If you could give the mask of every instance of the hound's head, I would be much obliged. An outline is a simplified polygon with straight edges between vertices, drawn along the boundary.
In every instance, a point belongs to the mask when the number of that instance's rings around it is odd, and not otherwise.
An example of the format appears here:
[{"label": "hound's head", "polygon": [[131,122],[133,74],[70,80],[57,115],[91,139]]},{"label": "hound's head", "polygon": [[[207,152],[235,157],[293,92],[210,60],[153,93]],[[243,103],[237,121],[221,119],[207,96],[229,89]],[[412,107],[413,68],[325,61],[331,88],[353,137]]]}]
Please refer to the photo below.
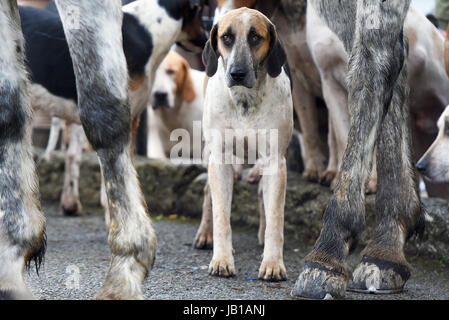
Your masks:
[{"label": "hound's head", "polygon": [[207,75],[211,77],[216,73],[218,66],[218,60],[221,56],[226,75],[226,82],[228,87],[239,86],[253,88],[259,78],[267,73],[272,77],[276,77],[281,73],[283,65],[286,63],[286,55],[280,43],[276,32],[276,28],[266,16],[256,10],[245,8],[242,8],[230,11],[221,18],[220,22],[214,25],[211,31],[209,39],[203,52],[203,61],[206,66]]},{"label": "hound's head", "polygon": [[176,52],[170,51],[157,70],[151,96],[153,110],[161,107],[174,108],[183,101],[190,103],[195,99],[196,94],[190,72],[190,67],[187,61]]},{"label": "hound's head", "polygon": [[[186,0],[174,1],[169,1],[176,3],[181,7],[182,23],[182,31],[177,41],[177,45],[188,51],[195,53],[200,53],[204,47],[207,40],[207,34],[202,21],[202,14],[204,6],[209,2],[206,0]],[[167,2],[167,0],[159,0],[163,2]]]},{"label": "hound's head", "polygon": [[256,0],[217,0],[217,6],[215,10],[214,19],[214,23],[218,22],[222,16],[231,10],[240,8],[245,7],[249,8],[253,8],[256,2]]},{"label": "hound's head", "polygon": [[427,179],[435,182],[449,182],[449,107],[448,105],[438,121],[439,132],[437,138],[429,149],[419,161],[417,164],[418,171]]}]

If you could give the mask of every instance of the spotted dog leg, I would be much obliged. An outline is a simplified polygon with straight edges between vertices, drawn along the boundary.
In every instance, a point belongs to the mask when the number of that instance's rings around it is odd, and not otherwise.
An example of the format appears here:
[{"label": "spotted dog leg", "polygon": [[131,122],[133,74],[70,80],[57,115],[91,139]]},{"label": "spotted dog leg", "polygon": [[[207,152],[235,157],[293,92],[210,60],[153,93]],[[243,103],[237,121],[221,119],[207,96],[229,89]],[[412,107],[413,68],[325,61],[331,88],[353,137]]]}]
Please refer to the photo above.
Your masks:
[{"label": "spotted dog leg", "polygon": [[212,249],[213,245],[213,232],[212,209],[212,199],[210,191],[210,186],[208,181],[204,188],[204,196],[202,208],[202,215],[201,222],[199,228],[195,237],[193,246],[197,249]]},{"label": "spotted dog leg", "polygon": [[362,253],[362,261],[353,273],[353,281],[350,285],[351,290],[378,293],[401,292],[410,275],[411,268],[407,262],[404,253],[404,248],[407,238],[417,232],[422,232],[424,228],[422,211],[417,186],[417,176],[412,162],[411,147],[411,135],[409,127],[408,91],[407,84],[406,66],[404,66],[395,88],[391,106],[383,122],[377,149],[378,185],[379,189],[376,199],[376,210],[379,217],[379,224],[375,230],[373,238]]},{"label": "spotted dog leg", "polygon": [[104,177],[111,219],[108,238],[112,255],[111,264],[104,284],[96,295],[97,299],[143,299],[141,287],[143,281],[153,265],[155,254],[156,238],[129,153],[130,147],[131,118],[127,95],[128,81],[126,63],[122,47],[121,26],[122,17],[121,0],[109,1],[106,6],[102,0],[57,0],[57,5],[62,19],[74,66],[77,83],[81,121],[87,137],[99,157],[102,173]]},{"label": "spotted dog leg", "polygon": [[0,1],[0,158],[0,299],[33,299],[32,295],[25,285],[23,278],[23,270],[34,260],[38,269],[45,252],[45,218],[41,210],[37,194],[38,184],[35,172],[35,166],[31,152],[31,107],[28,94],[28,84],[27,73],[24,66],[24,42],[21,31],[19,14],[16,1]]},{"label": "spotted dog leg", "polygon": [[48,142],[45,150],[43,155],[40,158],[48,162],[50,161],[52,153],[56,150],[56,148],[59,138],[60,134],[63,129],[63,120],[57,117],[52,117],[50,131]]},{"label": "spotted dog leg", "polygon": [[[294,294],[309,298],[340,298],[344,297],[350,275],[346,266],[346,258],[351,248],[355,246],[365,223],[365,184],[370,174],[375,143],[378,137],[383,119],[390,106],[397,80],[403,67],[405,51],[403,39],[403,25],[410,1],[398,0],[381,1],[365,0],[356,1],[352,0],[312,0],[311,4],[327,22],[329,26],[344,43],[346,51],[350,52],[348,72],[349,109],[351,113],[351,123],[348,142],[334,195],[325,210],[323,227],[319,237],[311,253],[306,256],[304,269],[297,281]],[[388,213],[394,208],[391,201],[381,198]],[[397,147],[401,141],[392,141],[391,145]],[[392,172],[397,175],[404,171]],[[390,225],[384,224],[381,229]],[[369,25],[373,21],[376,25]]]},{"label": "spotted dog leg", "polygon": [[82,206],[80,200],[79,190],[80,168],[82,157],[83,148],[86,142],[86,137],[82,126],[73,123],[72,128],[69,146],[65,158],[65,167],[63,191],[61,197],[61,207],[64,214],[69,216],[76,215],[80,215],[82,212]]}]

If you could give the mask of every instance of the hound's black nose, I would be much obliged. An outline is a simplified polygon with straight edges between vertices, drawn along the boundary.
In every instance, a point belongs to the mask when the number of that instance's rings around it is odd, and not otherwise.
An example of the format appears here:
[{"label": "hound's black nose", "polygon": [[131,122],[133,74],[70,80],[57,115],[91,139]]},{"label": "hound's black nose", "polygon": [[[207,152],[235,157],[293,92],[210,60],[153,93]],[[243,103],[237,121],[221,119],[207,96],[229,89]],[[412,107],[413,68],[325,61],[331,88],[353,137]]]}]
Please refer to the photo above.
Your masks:
[{"label": "hound's black nose", "polygon": [[419,172],[422,173],[426,172],[428,165],[428,160],[426,159],[422,159],[424,160],[420,160],[417,164],[416,167]]},{"label": "hound's black nose", "polygon": [[242,83],[244,80],[247,74],[247,73],[245,70],[238,68],[233,67],[230,72],[230,73],[232,80],[236,82],[237,83]]},{"label": "hound's black nose", "polygon": [[155,109],[159,107],[167,107],[168,105],[168,94],[165,92],[160,91],[156,91],[153,95],[153,108]]}]

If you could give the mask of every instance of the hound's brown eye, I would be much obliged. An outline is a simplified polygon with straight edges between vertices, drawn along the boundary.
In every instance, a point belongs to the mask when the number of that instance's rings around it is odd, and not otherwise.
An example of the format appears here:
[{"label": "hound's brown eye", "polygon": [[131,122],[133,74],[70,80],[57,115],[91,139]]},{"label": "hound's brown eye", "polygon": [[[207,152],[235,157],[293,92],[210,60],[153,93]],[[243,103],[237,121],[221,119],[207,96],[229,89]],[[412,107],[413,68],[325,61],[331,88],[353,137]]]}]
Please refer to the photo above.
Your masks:
[{"label": "hound's brown eye", "polygon": [[231,46],[233,41],[233,36],[229,34],[226,34],[221,37],[221,38],[223,42],[226,46]]},{"label": "hound's brown eye", "polygon": [[166,71],[167,75],[172,75],[176,72],[175,71],[170,69]]},{"label": "hound's brown eye", "polygon": [[251,32],[249,35],[248,39],[250,44],[254,46],[259,44],[264,38],[256,33]]}]

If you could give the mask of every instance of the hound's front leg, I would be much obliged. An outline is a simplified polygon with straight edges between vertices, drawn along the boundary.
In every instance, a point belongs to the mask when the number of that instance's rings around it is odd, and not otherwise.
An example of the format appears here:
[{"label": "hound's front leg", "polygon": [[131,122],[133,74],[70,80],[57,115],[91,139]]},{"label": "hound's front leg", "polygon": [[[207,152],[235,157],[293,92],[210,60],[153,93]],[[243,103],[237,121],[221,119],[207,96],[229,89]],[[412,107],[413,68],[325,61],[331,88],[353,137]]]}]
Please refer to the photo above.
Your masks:
[{"label": "hound's front leg", "polygon": [[213,223],[213,257],[209,267],[209,274],[218,276],[229,277],[235,275],[234,261],[232,243],[232,235],[230,221],[233,183],[233,169],[231,164],[217,164],[210,160],[208,168],[210,188],[212,199]]},{"label": "hound's front leg", "polygon": [[274,161],[271,162],[270,171],[262,177],[263,199],[263,206],[265,210],[266,223],[263,258],[259,271],[259,278],[271,281],[281,281],[287,279],[286,269],[284,265],[283,258],[284,230],[284,211],[287,176],[287,172],[286,161],[284,157],[280,157]]},{"label": "hound's front leg", "polygon": [[121,37],[121,23],[122,19],[121,0],[108,1],[106,6],[102,0],[57,0],[58,9],[60,13],[73,62],[76,77],[81,121],[87,137],[99,157],[102,174],[104,178],[110,213],[109,244],[112,255],[111,264],[104,284],[95,297],[102,299],[143,299],[141,288],[143,280],[153,265],[155,253],[156,237],[140,188],[135,169],[132,163],[130,153],[131,122],[130,109],[128,103],[128,75]]}]

